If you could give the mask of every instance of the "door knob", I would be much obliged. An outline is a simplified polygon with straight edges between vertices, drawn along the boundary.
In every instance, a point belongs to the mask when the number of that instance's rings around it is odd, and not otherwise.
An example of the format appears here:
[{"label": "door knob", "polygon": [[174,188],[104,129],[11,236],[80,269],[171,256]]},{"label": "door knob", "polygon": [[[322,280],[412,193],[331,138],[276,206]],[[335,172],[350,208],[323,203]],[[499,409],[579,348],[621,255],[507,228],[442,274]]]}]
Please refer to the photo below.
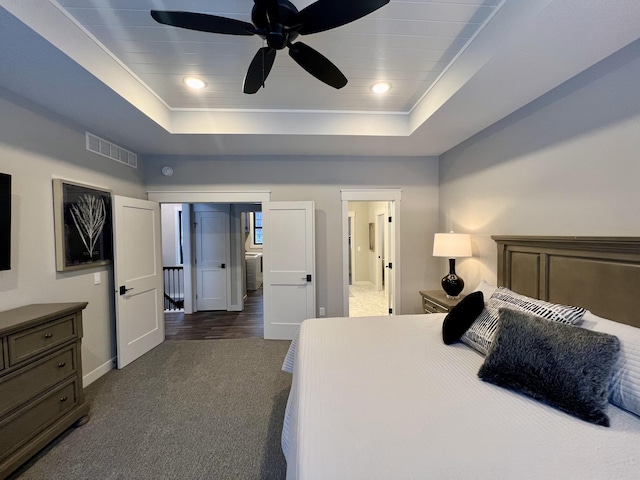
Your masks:
[{"label": "door knob", "polygon": [[132,288],[125,288],[127,287],[123,285],[119,287],[119,293],[120,295],[124,295],[129,291],[134,289]]}]

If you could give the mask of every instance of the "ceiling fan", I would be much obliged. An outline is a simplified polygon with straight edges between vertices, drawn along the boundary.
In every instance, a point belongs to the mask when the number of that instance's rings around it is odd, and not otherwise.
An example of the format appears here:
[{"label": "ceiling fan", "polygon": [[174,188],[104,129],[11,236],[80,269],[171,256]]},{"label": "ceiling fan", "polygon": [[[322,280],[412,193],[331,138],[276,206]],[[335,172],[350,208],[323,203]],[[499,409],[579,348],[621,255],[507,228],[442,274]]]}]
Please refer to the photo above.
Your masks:
[{"label": "ceiling fan", "polygon": [[206,14],[178,11],[165,11],[151,10],[151,16],[160,23],[192,30],[214,33],[236,35],[258,35],[266,41],[267,46],[260,48],[252,60],[244,80],[243,91],[248,94],[256,93],[264,84],[273,66],[277,51],[288,47],[289,54],[303,69],[324,83],[338,89],[344,87],[348,81],[339,69],[319,52],[300,41],[293,43],[299,35],[306,35],[326,31],[347,24],[365,16],[387,4],[391,0],[319,0],[299,11],[289,0],[255,0],[251,15],[252,23],[229,18]]}]

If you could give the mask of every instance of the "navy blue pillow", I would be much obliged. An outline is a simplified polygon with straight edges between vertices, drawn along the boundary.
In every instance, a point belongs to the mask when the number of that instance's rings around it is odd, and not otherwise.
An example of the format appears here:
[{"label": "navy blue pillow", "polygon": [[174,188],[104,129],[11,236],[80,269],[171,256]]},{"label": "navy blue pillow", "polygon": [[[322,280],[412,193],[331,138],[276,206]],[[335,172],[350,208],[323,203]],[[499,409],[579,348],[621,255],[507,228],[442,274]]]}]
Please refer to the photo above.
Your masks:
[{"label": "navy blue pillow", "polygon": [[475,320],[480,314],[484,308],[484,296],[481,291],[477,291],[468,295],[459,302],[449,313],[444,319],[442,332],[443,336],[443,340],[445,344],[449,345],[459,340],[462,336],[470,327]]}]

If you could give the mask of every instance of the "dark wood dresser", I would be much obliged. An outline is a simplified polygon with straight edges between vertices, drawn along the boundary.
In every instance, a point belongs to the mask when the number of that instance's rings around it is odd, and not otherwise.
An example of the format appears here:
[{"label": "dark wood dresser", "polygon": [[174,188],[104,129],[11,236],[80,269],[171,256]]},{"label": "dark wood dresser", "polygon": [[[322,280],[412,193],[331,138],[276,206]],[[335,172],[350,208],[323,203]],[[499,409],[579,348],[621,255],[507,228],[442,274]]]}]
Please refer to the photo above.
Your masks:
[{"label": "dark wood dresser", "polygon": [[85,401],[82,383],[81,349],[82,327],[82,311],[88,303],[54,303],[29,305],[0,313],[0,479],[3,479],[70,426],[82,425],[88,420],[89,406]]}]

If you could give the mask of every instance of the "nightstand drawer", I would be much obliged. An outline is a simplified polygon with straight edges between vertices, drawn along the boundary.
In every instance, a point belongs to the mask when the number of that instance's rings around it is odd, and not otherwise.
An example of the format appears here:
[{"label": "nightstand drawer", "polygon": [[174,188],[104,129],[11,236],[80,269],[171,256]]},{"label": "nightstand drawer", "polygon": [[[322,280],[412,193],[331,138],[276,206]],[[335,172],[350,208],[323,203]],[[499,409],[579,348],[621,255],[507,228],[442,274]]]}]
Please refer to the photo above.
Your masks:
[{"label": "nightstand drawer", "polygon": [[462,294],[459,298],[453,299],[448,297],[443,290],[431,290],[429,291],[421,291],[419,292],[422,297],[422,305],[424,313],[449,313],[453,307],[457,305],[464,297]]},{"label": "nightstand drawer", "polygon": [[9,365],[13,366],[31,357],[44,352],[67,341],[75,339],[77,335],[75,324],[75,316],[71,315],[63,318],[55,322],[36,327],[8,336],[9,352]]},{"label": "nightstand drawer", "polygon": [[447,313],[450,311],[447,307],[440,305],[433,301],[423,296],[423,309],[425,313]]}]

